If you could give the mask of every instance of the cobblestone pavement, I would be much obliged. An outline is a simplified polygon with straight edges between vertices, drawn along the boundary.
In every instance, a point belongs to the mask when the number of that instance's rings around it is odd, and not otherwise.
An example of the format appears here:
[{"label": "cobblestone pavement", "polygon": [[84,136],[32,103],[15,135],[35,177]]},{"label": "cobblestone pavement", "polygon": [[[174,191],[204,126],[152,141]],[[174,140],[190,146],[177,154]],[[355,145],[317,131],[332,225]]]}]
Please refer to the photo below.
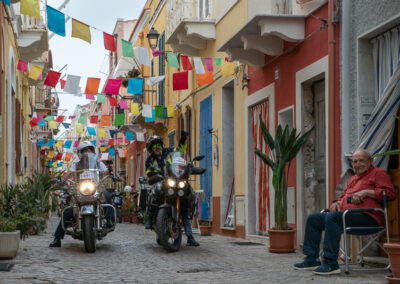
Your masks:
[{"label": "cobblestone pavement", "polygon": [[245,240],[214,235],[205,237],[196,235],[196,239],[200,242],[201,247],[187,247],[183,245],[180,251],[175,253],[167,253],[155,243],[155,232],[145,230],[143,226],[139,225],[123,223],[118,225],[115,231],[99,242],[95,254],[89,254],[84,251],[83,242],[74,239],[67,235],[63,241],[61,248],[48,248],[49,243],[52,239],[52,233],[57,225],[58,219],[54,218],[49,221],[47,233],[37,236],[32,236],[21,242],[17,257],[10,261],[1,260],[0,262],[11,262],[16,264],[10,272],[0,272],[0,283],[342,283],[386,283],[385,276],[389,272],[354,272],[347,276],[343,273],[335,276],[316,276],[308,271],[296,271],[291,268],[293,264],[300,261],[302,257],[301,253],[285,254],[270,254],[265,245],[253,245],[247,246],[234,244]]}]

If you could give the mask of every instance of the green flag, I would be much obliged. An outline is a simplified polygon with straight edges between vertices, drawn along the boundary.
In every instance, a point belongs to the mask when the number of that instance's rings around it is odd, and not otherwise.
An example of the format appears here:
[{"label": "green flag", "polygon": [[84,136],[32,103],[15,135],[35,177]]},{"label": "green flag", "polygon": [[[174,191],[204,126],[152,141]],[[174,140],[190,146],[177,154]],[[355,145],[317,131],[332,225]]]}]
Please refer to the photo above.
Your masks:
[{"label": "green flag", "polygon": [[115,115],[115,119],[114,124],[115,126],[124,125],[125,119],[125,114],[123,113],[119,114],[117,114]]},{"label": "green flag", "polygon": [[158,118],[164,118],[163,111],[163,106],[155,106],[155,117]]},{"label": "green flag", "polygon": [[174,67],[179,68],[179,63],[177,57],[175,53],[168,52],[167,54],[168,64],[169,62],[169,67]]},{"label": "green flag", "polygon": [[87,118],[86,116],[82,115],[79,117],[78,123],[82,124],[86,124]]},{"label": "green flag", "polygon": [[55,117],[51,115],[47,115],[49,116],[46,116],[45,121],[52,121],[54,118]]},{"label": "green flag", "polygon": [[215,58],[215,62],[217,66],[221,66],[222,62],[222,58]]},{"label": "green flag", "polygon": [[105,103],[106,102],[105,99],[105,95],[103,94],[99,94],[101,93],[97,94],[97,102],[100,103]]},{"label": "green flag", "polygon": [[123,55],[124,57],[128,57],[135,58],[133,47],[132,43],[123,39],[122,40],[122,45]]}]

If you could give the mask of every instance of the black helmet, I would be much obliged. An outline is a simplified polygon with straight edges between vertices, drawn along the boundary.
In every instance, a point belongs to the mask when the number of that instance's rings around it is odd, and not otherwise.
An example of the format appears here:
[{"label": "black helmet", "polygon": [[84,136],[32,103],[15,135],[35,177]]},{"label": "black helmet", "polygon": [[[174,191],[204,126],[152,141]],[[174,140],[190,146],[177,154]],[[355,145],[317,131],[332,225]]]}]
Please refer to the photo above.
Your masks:
[{"label": "black helmet", "polygon": [[149,153],[152,153],[153,151],[153,145],[157,144],[157,143],[161,145],[163,148],[163,141],[161,137],[157,136],[151,136],[147,139],[146,146],[146,147]]}]

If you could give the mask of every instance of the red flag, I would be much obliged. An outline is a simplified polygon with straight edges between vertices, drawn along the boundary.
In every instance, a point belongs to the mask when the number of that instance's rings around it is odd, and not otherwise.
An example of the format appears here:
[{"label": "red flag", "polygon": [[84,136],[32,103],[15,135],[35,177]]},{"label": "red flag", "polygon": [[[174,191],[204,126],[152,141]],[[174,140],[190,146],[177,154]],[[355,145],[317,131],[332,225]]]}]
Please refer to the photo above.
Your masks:
[{"label": "red flag", "polygon": [[45,150],[43,150],[45,149],[41,150],[40,154],[41,152],[41,155],[45,155]]},{"label": "red flag", "polygon": [[188,89],[188,71],[184,71],[184,72],[173,73],[173,91],[180,90],[184,90]]},{"label": "red flag", "polygon": [[64,89],[66,82],[66,81],[61,79],[60,81],[61,89]]},{"label": "red flag", "polygon": [[118,105],[116,98],[110,96],[109,98],[108,96],[110,103],[110,105],[113,106],[117,107]]},{"label": "red flag", "polygon": [[90,123],[93,124],[97,124],[98,122],[98,115],[93,115],[95,116],[90,116]]},{"label": "red flag", "polygon": [[37,124],[38,122],[36,117],[33,117],[30,122],[30,126],[32,127],[37,126]]},{"label": "red flag", "polygon": [[114,139],[109,139],[108,141],[108,145],[111,146],[115,145],[114,144]]},{"label": "red flag", "polygon": [[104,32],[103,31],[104,45],[105,49],[110,50],[108,51],[116,52],[116,48],[115,39],[113,35],[108,34]]},{"label": "red flag", "polygon": [[56,85],[61,75],[61,73],[50,70],[48,73],[46,78],[44,82],[45,85],[55,88]]},{"label": "red flag", "polygon": [[182,65],[184,70],[192,70],[193,68],[189,59],[188,56],[182,55],[180,56],[181,58]]},{"label": "red flag", "polygon": [[56,120],[56,122],[58,122],[62,123],[64,119],[64,116],[58,116]]},{"label": "red flag", "polygon": [[24,61],[20,60],[19,59],[17,69],[22,72],[27,72],[28,70],[28,63]]},{"label": "red flag", "polygon": [[56,156],[56,158],[55,158],[57,161],[62,159],[63,153],[59,152]]}]

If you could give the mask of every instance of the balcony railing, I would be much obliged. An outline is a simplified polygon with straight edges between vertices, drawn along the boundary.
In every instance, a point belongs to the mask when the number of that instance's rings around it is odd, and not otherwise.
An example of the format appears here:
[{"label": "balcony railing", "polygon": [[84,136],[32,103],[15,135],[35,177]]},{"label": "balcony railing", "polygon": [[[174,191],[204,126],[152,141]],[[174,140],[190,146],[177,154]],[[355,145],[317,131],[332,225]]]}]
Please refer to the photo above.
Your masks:
[{"label": "balcony railing", "polygon": [[197,0],[168,0],[167,3],[167,37],[168,39],[180,23],[184,20],[193,20],[197,18],[196,13],[196,8]]}]

